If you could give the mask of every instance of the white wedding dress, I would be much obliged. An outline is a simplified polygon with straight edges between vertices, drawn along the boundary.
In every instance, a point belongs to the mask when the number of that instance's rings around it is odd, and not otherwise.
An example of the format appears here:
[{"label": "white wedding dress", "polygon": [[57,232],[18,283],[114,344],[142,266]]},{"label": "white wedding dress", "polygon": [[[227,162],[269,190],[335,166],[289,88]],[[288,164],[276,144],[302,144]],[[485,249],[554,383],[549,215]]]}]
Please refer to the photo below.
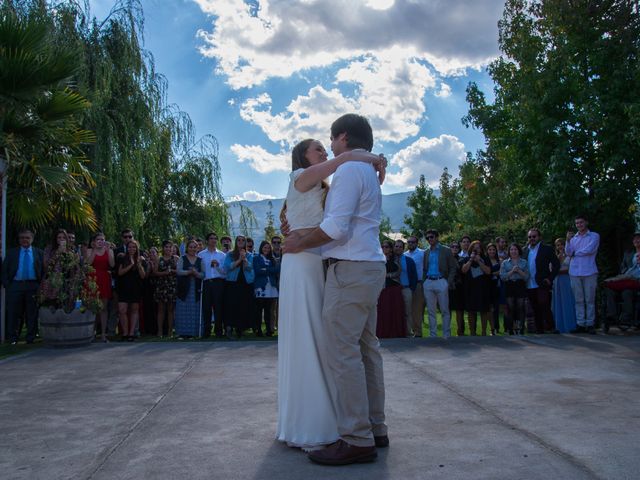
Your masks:
[{"label": "white wedding dress", "polygon": [[[276,438],[292,446],[310,449],[335,442],[338,438],[336,417],[322,365],[322,357],[326,338],[322,321],[322,307],[325,278],[320,250],[316,249],[294,254],[284,254],[281,266],[278,323],[278,424]],[[292,173],[287,199],[287,219],[292,230],[319,226],[322,219],[322,189],[319,185],[304,194],[294,189],[294,180],[303,172],[302,168]]]}]

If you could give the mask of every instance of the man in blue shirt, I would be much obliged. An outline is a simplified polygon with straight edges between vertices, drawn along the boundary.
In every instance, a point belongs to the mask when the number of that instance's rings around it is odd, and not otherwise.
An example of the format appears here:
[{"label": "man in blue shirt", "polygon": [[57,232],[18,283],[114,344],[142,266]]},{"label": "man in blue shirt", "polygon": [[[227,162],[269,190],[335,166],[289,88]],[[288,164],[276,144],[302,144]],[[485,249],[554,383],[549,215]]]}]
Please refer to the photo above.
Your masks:
[{"label": "man in blue shirt", "polygon": [[417,283],[417,272],[415,262],[409,257],[404,255],[405,245],[404,241],[399,239],[394,242],[394,254],[400,262],[401,268],[400,282],[402,287],[402,293],[405,309],[405,320],[407,327],[407,336],[411,336],[412,322],[412,309],[411,311],[413,293],[416,289]]},{"label": "man in blue shirt", "polygon": [[429,249],[425,250],[424,257],[424,282],[423,286],[428,312],[430,333],[430,337],[437,337],[437,307],[441,312],[443,325],[442,329],[444,338],[450,337],[451,331],[450,327],[451,321],[449,306],[449,290],[455,288],[455,277],[457,269],[456,260],[448,247],[439,243],[439,234],[436,230],[430,229],[424,234],[429,244]]},{"label": "man in blue shirt", "polygon": [[29,229],[21,229],[18,235],[20,247],[9,249],[2,265],[2,282],[6,290],[7,324],[6,333],[12,345],[16,345],[19,338],[22,318],[24,317],[27,327],[27,334],[26,339],[27,343],[34,343],[37,331],[37,324],[38,308],[36,300],[36,294],[43,276],[44,255],[42,250],[32,246],[34,235]]}]

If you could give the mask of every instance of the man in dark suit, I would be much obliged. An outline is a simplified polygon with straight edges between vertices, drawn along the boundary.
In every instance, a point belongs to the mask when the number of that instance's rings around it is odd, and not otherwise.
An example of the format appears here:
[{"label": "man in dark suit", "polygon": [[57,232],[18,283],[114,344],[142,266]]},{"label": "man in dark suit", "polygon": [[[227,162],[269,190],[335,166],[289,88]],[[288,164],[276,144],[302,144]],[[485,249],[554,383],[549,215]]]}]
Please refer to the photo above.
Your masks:
[{"label": "man in dark suit", "polygon": [[529,262],[530,277],[527,283],[528,294],[534,313],[536,330],[538,334],[555,331],[555,324],[551,308],[551,293],[553,282],[559,270],[559,261],[552,247],[542,243],[540,230],[533,228],[528,231],[528,244],[523,251],[523,256]]},{"label": "man in dark suit", "polygon": [[19,330],[23,315],[27,325],[27,334],[26,339],[27,343],[33,343],[37,332],[37,324],[38,308],[36,298],[37,291],[43,276],[44,262],[44,255],[42,250],[32,246],[34,235],[29,229],[22,229],[18,236],[20,247],[9,249],[2,265],[2,282],[5,287],[6,295],[7,321],[7,336],[12,345],[16,345],[20,334]]}]

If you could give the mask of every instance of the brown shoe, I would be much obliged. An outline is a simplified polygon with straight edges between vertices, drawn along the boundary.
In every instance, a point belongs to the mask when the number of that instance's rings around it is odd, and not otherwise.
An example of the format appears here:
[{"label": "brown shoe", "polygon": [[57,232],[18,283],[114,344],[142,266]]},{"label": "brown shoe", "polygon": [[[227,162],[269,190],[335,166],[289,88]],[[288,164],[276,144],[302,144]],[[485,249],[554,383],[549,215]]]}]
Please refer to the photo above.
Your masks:
[{"label": "brown shoe", "polygon": [[375,460],[377,456],[377,452],[375,446],[365,447],[360,447],[351,445],[340,439],[336,442],[330,445],[326,449],[311,451],[308,455],[309,459],[317,463],[327,465],[346,465],[356,463],[362,463],[371,462]]},{"label": "brown shoe", "polygon": [[389,446],[389,439],[387,435],[383,435],[379,436],[374,436],[374,440],[376,448],[384,448]]}]

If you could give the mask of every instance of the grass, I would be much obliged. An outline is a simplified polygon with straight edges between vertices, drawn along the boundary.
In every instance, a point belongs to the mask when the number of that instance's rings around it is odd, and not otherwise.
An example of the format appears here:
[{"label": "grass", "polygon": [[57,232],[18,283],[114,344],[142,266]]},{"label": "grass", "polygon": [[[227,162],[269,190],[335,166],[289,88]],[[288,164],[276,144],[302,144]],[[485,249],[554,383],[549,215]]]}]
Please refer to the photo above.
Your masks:
[{"label": "grass", "polygon": [[[41,338],[37,338],[33,344],[26,344],[24,340],[20,341],[17,345],[12,345],[8,343],[0,344],[0,360],[11,356],[23,354],[43,347],[44,345]],[[136,339],[136,342],[153,343],[166,343],[219,342],[229,342],[230,340],[213,336],[209,338],[193,338],[180,340],[176,337],[170,338],[166,337],[162,338],[152,335],[144,335]],[[240,340],[235,338],[231,341],[247,341],[245,340],[271,342],[277,340],[277,333],[272,337],[258,337],[252,332],[246,332]],[[422,333],[423,337],[429,337],[429,331],[428,316],[425,314],[422,327]],[[437,313],[437,328],[438,336],[442,337],[442,321],[441,314]],[[452,313],[451,332],[452,337],[457,337],[455,317]],[[465,335],[469,335],[469,329],[467,316],[465,313]],[[120,343],[118,336],[111,336],[110,341],[116,343]],[[503,327],[504,319],[502,314],[500,314],[500,322]],[[480,330],[480,322],[478,318],[477,326],[478,334]],[[21,338],[24,338],[25,329]],[[498,335],[504,335],[503,332]]]}]

